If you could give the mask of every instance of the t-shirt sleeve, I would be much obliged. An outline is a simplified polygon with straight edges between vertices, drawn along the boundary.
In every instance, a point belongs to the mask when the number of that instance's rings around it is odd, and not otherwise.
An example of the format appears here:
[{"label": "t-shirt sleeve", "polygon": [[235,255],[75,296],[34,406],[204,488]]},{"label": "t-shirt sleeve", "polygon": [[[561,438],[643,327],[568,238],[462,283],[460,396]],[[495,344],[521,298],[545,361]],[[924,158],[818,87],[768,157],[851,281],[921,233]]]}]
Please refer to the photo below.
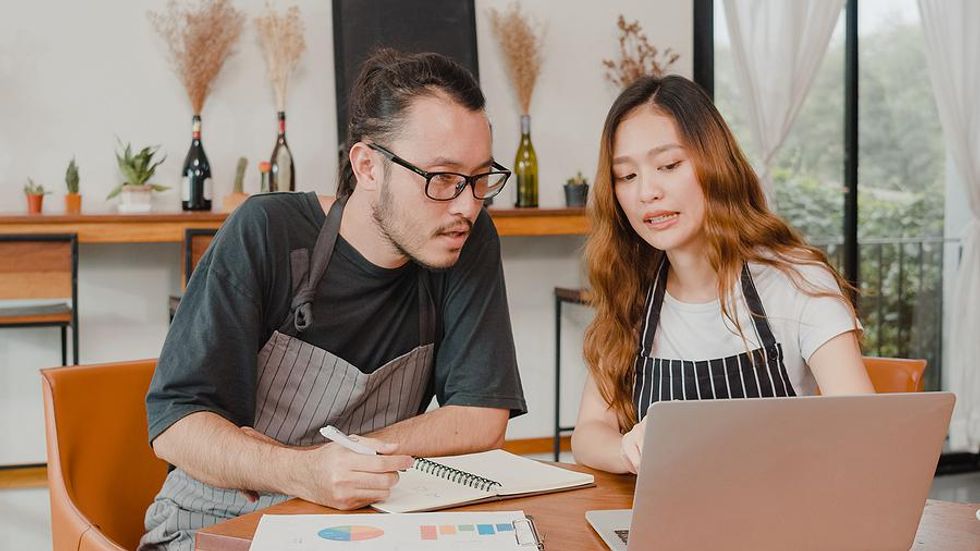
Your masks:
[{"label": "t-shirt sleeve", "polygon": [[801,300],[799,333],[799,350],[804,361],[808,362],[814,352],[831,339],[841,334],[861,328],[860,323],[855,320],[850,309],[846,306],[840,289],[834,277],[825,267],[807,266],[798,267],[801,276],[805,279],[804,288],[820,292],[831,292],[837,296],[812,296],[801,292]]},{"label": "t-shirt sleeve", "polygon": [[475,223],[470,238],[461,253],[459,261],[447,274],[443,308],[443,337],[439,345],[435,368],[436,397],[440,405],[458,405],[509,409],[512,417],[527,413],[517,363],[500,254],[499,238],[488,214],[483,210]]},{"label": "t-shirt sleeve", "polygon": [[257,261],[263,249],[261,238],[264,214],[249,200],[226,221],[195,269],[166,338],[146,399],[150,442],[184,416],[201,411],[213,412],[240,426],[253,423],[257,354],[264,331],[262,319],[262,287],[258,282],[264,267]]}]

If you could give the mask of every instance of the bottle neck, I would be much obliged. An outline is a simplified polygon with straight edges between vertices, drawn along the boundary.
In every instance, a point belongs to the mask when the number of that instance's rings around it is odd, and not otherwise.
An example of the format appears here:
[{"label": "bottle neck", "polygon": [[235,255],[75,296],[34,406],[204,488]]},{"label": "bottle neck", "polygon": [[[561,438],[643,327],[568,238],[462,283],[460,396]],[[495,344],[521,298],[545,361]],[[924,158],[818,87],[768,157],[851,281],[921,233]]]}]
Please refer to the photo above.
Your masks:
[{"label": "bottle neck", "polygon": [[520,119],[521,131],[522,136],[530,136],[530,115],[522,115]]},{"label": "bottle neck", "polygon": [[278,119],[278,132],[280,137],[284,137],[286,130],[286,121],[285,112],[281,111],[277,113]]},{"label": "bottle neck", "polygon": [[195,141],[199,141],[201,137],[201,119],[199,115],[194,115],[192,121],[192,139]]}]

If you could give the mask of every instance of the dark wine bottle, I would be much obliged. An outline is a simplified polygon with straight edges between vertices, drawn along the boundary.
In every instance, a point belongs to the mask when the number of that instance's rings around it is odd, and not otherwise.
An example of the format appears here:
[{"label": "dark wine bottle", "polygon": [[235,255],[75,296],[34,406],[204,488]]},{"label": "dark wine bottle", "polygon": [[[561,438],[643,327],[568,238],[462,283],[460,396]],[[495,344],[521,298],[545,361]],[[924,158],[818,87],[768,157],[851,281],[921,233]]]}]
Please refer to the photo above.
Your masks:
[{"label": "dark wine bottle", "polygon": [[192,142],[184,162],[182,172],[182,187],[181,194],[183,210],[188,211],[211,210],[212,206],[212,185],[210,165],[201,142],[201,119],[199,115],[193,115]]},{"label": "dark wine bottle", "polygon": [[295,177],[293,157],[286,140],[285,131],[285,114],[282,110],[278,112],[279,129],[276,144],[273,151],[271,160],[270,183],[270,191],[295,191]]},{"label": "dark wine bottle", "polygon": [[530,115],[522,115],[520,120],[521,124],[521,140],[516,155],[513,172],[517,180],[517,198],[515,206],[519,208],[532,208],[538,206],[538,165],[534,148],[530,136]]}]

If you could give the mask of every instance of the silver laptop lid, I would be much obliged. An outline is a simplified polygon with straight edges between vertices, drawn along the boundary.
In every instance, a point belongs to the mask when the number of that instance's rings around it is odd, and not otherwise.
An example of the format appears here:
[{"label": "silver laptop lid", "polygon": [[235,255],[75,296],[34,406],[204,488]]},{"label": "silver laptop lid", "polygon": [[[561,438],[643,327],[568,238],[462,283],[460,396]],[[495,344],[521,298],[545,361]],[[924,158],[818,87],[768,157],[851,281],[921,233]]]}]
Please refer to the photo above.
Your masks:
[{"label": "silver laptop lid", "polygon": [[629,543],[630,551],[653,549],[796,549],[908,549],[912,543],[945,438],[955,398],[952,393],[910,393],[873,395],[658,402],[649,411]]}]

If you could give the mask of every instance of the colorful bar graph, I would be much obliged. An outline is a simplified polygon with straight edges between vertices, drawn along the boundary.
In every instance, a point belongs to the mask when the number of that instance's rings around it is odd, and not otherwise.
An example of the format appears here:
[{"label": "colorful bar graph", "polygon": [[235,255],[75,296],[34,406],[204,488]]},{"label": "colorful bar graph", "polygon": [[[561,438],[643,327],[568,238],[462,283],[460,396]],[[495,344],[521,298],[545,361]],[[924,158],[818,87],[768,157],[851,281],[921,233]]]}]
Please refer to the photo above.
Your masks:
[{"label": "colorful bar graph", "polygon": [[481,536],[493,536],[498,533],[509,532],[515,531],[511,523],[499,523],[497,524],[480,524],[442,525],[420,525],[420,539],[427,541],[438,540],[442,537],[461,536],[463,537],[476,535]]}]

